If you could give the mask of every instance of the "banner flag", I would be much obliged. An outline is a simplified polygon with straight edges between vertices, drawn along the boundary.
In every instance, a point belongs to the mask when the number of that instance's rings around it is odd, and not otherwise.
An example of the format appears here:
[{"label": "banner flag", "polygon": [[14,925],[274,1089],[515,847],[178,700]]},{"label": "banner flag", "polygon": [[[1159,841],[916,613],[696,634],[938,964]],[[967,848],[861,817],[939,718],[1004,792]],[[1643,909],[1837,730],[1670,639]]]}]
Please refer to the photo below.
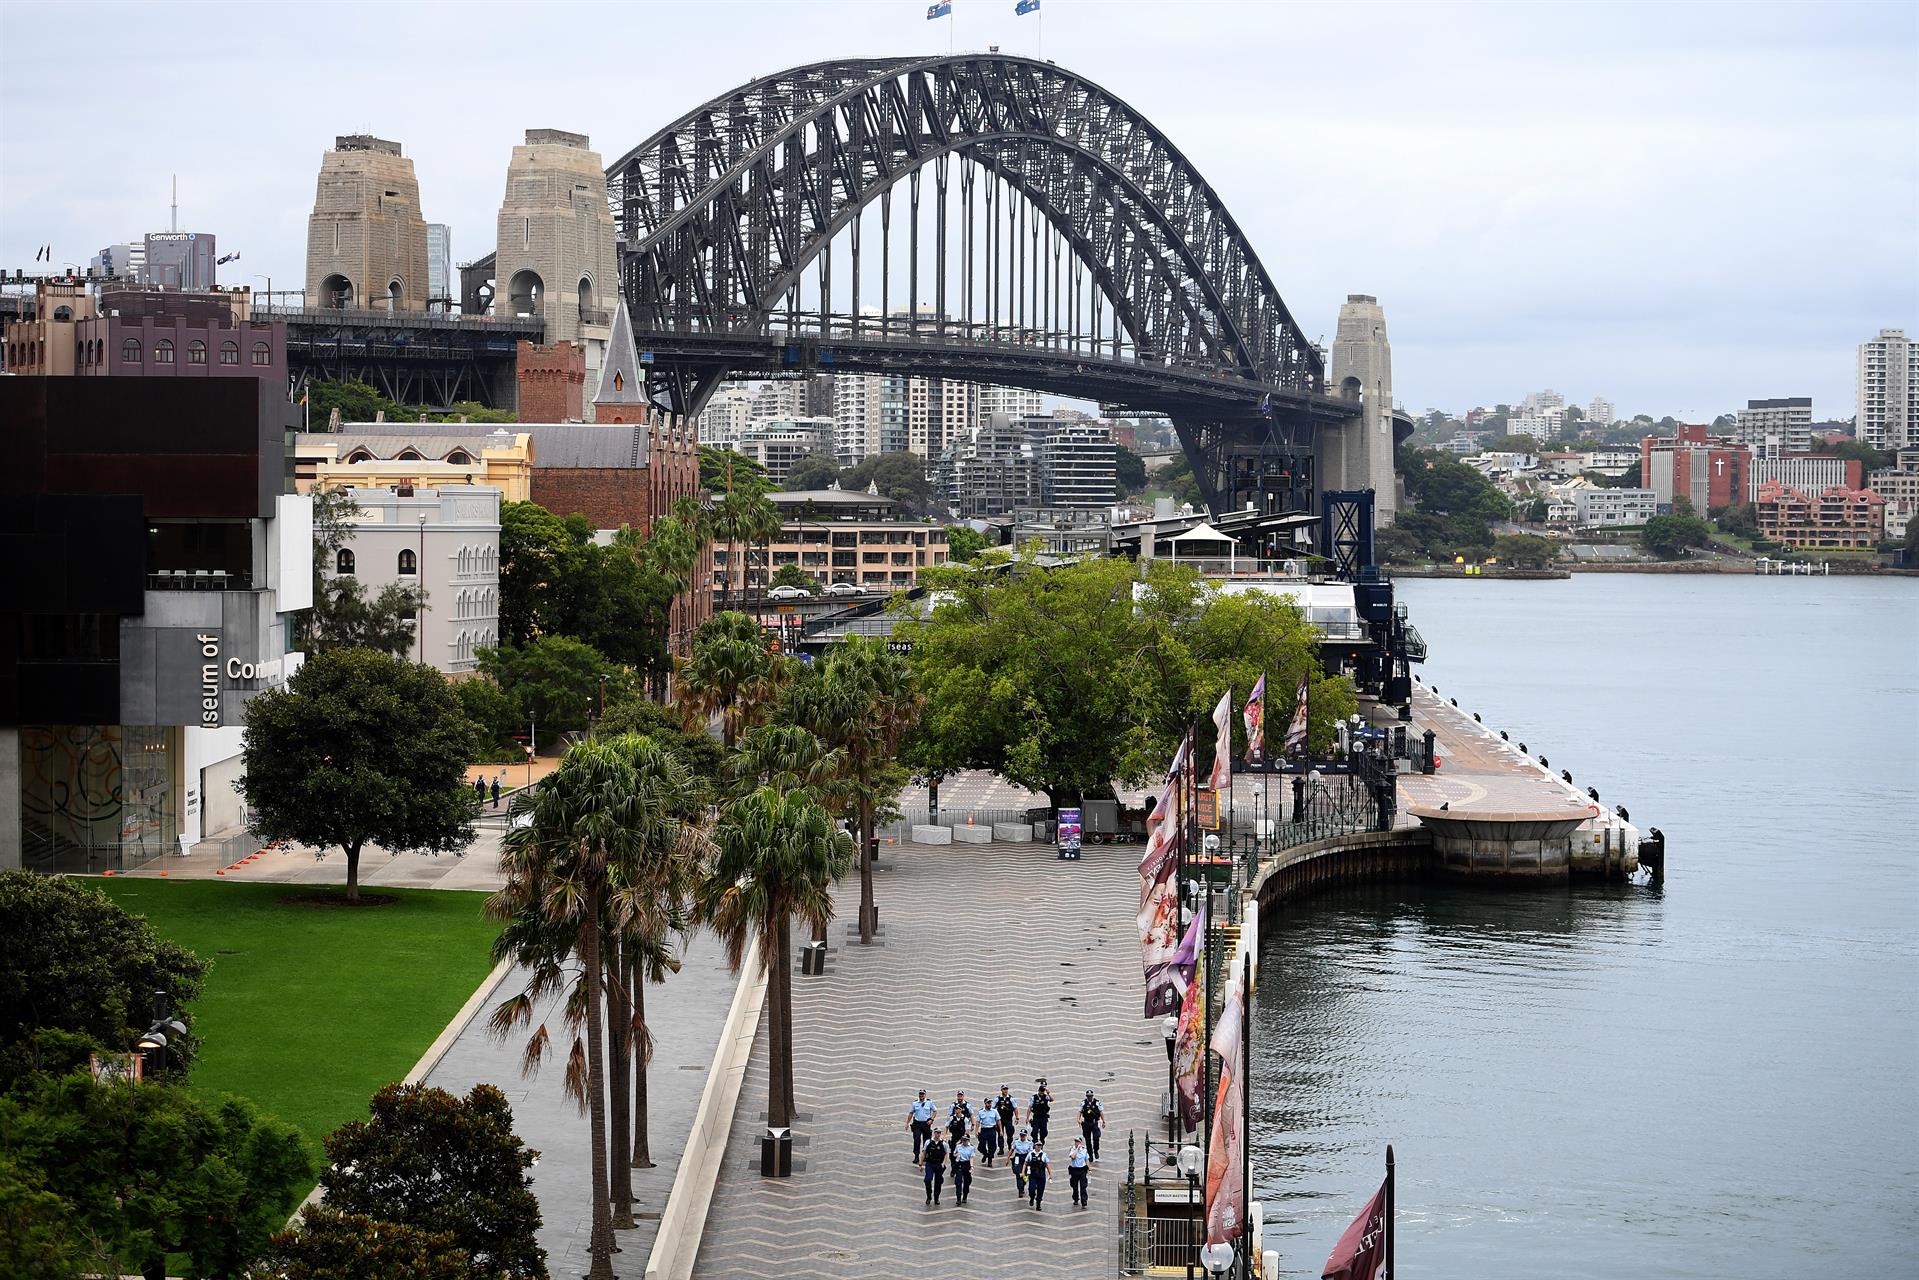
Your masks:
[{"label": "banner flag", "polygon": [[926,16],[929,21],[945,16],[950,16],[952,12],[952,0],[939,0],[939,2],[929,5]]},{"label": "banner flag", "polygon": [[1041,0],[1017,0],[1015,10],[1016,16],[1039,11],[1041,4]]},{"label": "banner flag", "polygon": [[1196,1130],[1202,1117],[1201,1103],[1205,1000],[1204,983],[1196,982],[1188,986],[1180,1011],[1174,1051],[1174,1062],[1177,1103],[1182,1124],[1187,1131]]},{"label": "banner flag", "polygon": [[1383,1182],[1375,1195],[1344,1232],[1335,1246],[1322,1272],[1322,1280],[1380,1280],[1386,1264],[1386,1241],[1387,1187]]},{"label": "banner flag", "polygon": [[1308,718],[1308,675],[1302,671],[1297,692],[1295,711],[1284,740],[1283,751],[1288,757],[1305,750],[1307,740]]},{"label": "banner flag", "polygon": [[1230,757],[1231,753],[1231,691],[1229,687],[1223,693],[1212,717],[1217,731],[1215,759],[1209,783],[1211,788],[1217,795],[1223,795],[1230,789],[1231,781]]},{"label": "banner flag", "polygon": [[1177,850],[1173,811],[1176,792],[1174,783],[1168,782],[1162,790],[1148,820],[1148,833],[1146,846],[1140,865],[1142,881],[1141,902],[1142,909],[1151,884],[1163,877],[1174,861]]},{"label": "banner flag", "polygon": [[1192,747],[1192,734],[1189,730],[1176,752],[1172,762],[1167,771],[1166,778],[1170,780],[1177,776],[1186,762]]},{"label": "banner flag", "polygon": [[1180,1009],[1182,996],[1177,965],[1168,963],[1148,966],[1146,977],[1146,997],[1142,1017],[1149,1018],[1163,1017],[1176,1012]]},{"label": "banner flag", "polygon": [[1154,883],[1148,893],[1146,906],[1141,911],[1139,921],[1142,943],[1142,968],[1149,974],[1155,967],[1172,963],[1180,945],[1178,889],[1170,875]]},{"label": "banner flag", "polygon": [[1263,725],[1266,678],[1263,672],[1256,683],[1242,712],[1247,738],[1246,758],[1249,764],[1259,764],[1263,762],[1264,744]]},{"label": "banner flag", "polygon": [[1222,1064],[1212,1123],[1212,1134],[1206,1173],[1205,1228],[1207,1245],[1226,1243],[1244,1234],[1245,1225],[1243,1098],[1240,1060],[1236,1057]]}]

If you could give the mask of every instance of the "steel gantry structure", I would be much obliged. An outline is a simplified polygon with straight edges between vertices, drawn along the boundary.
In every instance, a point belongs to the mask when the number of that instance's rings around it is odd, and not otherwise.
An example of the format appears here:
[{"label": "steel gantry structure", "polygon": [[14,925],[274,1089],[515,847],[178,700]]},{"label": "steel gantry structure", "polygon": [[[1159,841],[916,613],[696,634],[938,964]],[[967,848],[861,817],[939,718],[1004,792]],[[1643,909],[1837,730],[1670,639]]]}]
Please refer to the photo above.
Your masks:
[{"label": "steel gantry structure", "polygon": [[[688,112],[608,167],[608,189],[622,244],[623,285],[656,402],[693,414],[727,377],[813,372],[893,372],[1017,385],[1165,413],[1173,420],[1205,497],[1216,510],[1313,511],[1313,445],[1317,430],[1351,421],[1355,402],[1326,395],[1322,354],[1306,339],[1237,222],[1183,153],[1134,108],[1086,79],[1046,62],[992,53],[817,63],[749,82]],[[895,280],[898,241],[904,240],[904,280]],[[906,217],[896,228],[895,203],[903,193]]]}]

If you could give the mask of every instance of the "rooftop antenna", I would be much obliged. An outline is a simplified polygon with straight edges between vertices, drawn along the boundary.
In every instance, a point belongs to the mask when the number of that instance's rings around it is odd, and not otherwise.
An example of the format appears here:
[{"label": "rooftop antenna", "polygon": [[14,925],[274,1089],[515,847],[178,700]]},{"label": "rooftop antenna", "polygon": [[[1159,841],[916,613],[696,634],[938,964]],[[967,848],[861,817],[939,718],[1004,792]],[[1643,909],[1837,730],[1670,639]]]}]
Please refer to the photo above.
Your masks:
[{"label": "rooftop antenna", "polygon": [[177,177],[176,173],[172,178],[172,198],[170,231],[177,233],[178,229]]}]

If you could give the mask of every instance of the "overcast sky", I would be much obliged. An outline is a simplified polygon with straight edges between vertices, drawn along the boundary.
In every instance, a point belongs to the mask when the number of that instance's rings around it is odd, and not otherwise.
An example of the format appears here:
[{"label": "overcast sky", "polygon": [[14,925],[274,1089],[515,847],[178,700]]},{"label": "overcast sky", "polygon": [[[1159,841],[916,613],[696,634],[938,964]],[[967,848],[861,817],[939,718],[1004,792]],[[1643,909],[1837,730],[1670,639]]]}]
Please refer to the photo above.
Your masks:
[{"label": "overcast sky", "polygon": [[[1820,417],[1851,416],[1856,344],[1887,326],[1919,331],[1919,13],[1915,4],[1315,4],[1044,0],[1043,17],[1014,17],[1012,0],[954,0],[957,46],[1034,54],[1043,52],[1135,105],[1185,151],[1234,212],[1309,336],[1330,335],[1347,292],[1376,293],[1387,312],[1398,396],[1411,407],[1491,405],[1549,385],[1579,403],[1603,393],[1623,411],[1705,418],[1755,397],[1811,394]],[[243,253],[223,282],[298,286],[319,158],[337,133],[365,131],[400,141],[417,168],[427,220],[451,223],[457,261],[488,253],[510,148],[529,126],[582,130],[609,161],[685,110],[753,76],[832,57],[944,52],[949,24],[924,20],[926,0],[784,0],[778,3],[424,3],[46,4],[1,0],[0,265],[30,268],[38,245],[82,266],[103,245],[166,227],[169,174],[179,173],[182,228],[215,232],[221,251]]]}]

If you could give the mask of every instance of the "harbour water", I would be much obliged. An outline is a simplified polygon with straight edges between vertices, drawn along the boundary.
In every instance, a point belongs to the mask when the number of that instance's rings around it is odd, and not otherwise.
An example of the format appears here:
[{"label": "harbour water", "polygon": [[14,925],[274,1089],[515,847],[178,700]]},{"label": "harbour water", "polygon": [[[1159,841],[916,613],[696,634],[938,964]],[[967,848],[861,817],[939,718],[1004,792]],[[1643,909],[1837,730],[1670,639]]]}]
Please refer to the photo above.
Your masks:
[{"label": "harbour water", "polygon": [[1317,1276],[1333,1241],[1378,1184],[1387,1141],[1398,1156],[1398,1262],[1407,1277],[1516,1280],[1544,1277],[1798,1277],[1819,1274],[1919,1275],[1919,580],[1577,575],[1569,581],[1403,581],[1397,589],[1432,650],[1424,678],[1534,750],[1669,837],[1666,884],[1498,892],[1420,885],[1335,891],[1268,916],[1255,1024],[1254,1184],[1286,1276]]}]

